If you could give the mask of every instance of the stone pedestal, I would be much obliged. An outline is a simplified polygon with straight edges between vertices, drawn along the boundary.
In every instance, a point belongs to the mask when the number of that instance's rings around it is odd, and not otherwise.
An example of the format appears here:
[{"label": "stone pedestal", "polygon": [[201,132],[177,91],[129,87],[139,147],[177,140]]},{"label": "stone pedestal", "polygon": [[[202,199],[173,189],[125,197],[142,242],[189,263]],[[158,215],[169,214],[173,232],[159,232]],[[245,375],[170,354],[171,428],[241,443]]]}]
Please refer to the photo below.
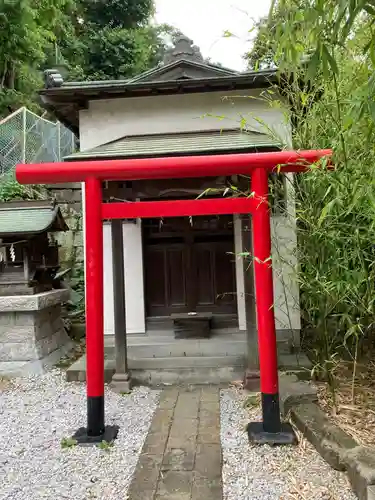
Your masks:
[{"label": "stone pedestal", "polygon": [[126,373],[120,373],[116,372],[113,376],[110,385],[111,388],[114,392],[122,394],[123,393],[130,393],[132,389],[133,385],[131,377],[130,372]]},{"label": "stone pedestal", "polygon": [[21,296],[0,296],[0,375],[19,376],[30,374],[40,374],[53,365],[72,348],[73,344],[65,330],[61,316],[61,304],[69,299],[69,290],[52,290],[38,294]]}]

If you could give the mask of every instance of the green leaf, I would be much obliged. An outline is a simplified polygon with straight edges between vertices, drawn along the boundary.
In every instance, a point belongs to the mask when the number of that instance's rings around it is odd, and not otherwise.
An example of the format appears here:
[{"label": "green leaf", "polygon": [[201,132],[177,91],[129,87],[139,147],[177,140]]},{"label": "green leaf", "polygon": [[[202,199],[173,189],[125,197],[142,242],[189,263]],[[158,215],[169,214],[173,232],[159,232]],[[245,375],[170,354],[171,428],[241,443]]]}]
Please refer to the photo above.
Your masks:
[{"label": "green leaf", "polygon": [[61,279],[72,271],[72,270],[73,269],[70,268],[57,272],[55,276],[54,277],[55,280],[57,280]]},{"label": "green leaf", "polygon": [[323,54],[322,55],[324,61],[324,57],[326,57],[331,68],[333,72],[333,73],[338,74],[339,70],[338,69],[337,63],[335,59],[330,52],[325,44],[322,45]]},{"label": "green leaf", "polygon": [[84,297],[84,295],[80,293],[75,290],[71,289],[70,292],[70,300],[74,305],[78,304],[83,301]]},{"label": "green leaf", "polygon": [[320,227],[326,218],[332,211],[336,205],[337,201],[336,199],[333,199],[325,205],[321,212],[321,214],[318,220],[318,224]]},{"label": "green leaf", "polygon": [[61,443],[60,441],[61,448],[65,449],[67,448],[71,448],[77,445],[77,440],[74,439],[70,437],[66,438],[62,438]]},{"label": "green leaf", "polygon": [[316,49],[312,56],[309,60],[308,65],[308,75],[310,79],[314,79],[318,71],[318,70],[320,63],[320,54],[318,49]]},{"label": "green leaf", "polygon": [[368,107],[369,113],[374,123],[375,123],[375,104],[374,100],[370,99],[368,103]]},{"label": "green leaf", "polygon": [[372,6],[368,4],[365,4],[363,8],[366,12],[372,16],[375,16],[375,8]]},{"label": "green leaf", "polygon": [[240,252],[236,254],[239,256],[244,257],[248,257],[250,256],[250,252],[246,252],[246,251],[244,252]]}]

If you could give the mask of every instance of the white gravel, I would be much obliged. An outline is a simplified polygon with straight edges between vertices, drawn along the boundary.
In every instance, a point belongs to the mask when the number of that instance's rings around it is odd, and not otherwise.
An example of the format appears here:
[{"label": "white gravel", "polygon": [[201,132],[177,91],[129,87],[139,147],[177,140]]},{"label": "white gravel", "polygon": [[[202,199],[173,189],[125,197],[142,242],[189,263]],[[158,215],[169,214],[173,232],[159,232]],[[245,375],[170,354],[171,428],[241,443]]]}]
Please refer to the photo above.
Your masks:
[{"label": "white gravel", "polygon": [[274,500],[278,499],[289,500],[357,500],[351,490],[346,475],[333,470],[306,440],[302,440],[298,446],[288,447],[250,446],[245,430],[247,422],[260,420],[260,411],[259,407],[244,410],[243,403],[246,396],[243,392],[236,389],[228,389],[221,392],[221,437],[224,461],[223,470],[224,500]]},{"label": "white gravel", "polygon": [[45,375],[17,380],[15,384],[0,394],[0,500],[8,500],[73,499],[78,500],[89,499],[124,500],[133,473],[157,403],[159,393],[142,387],[134,389],[131,395],[123,396],[115,394],[107,387],[105,397],[106,423],[120,425],[120,431],[114,446],[107,451],[96,447],[85,448],[77,446],[65,449],[61,449],[61,439],[69,437],[81,426],[86,425],[86,406],[85,385],[78,383],[65,383],[62,372],[55,370]]}]

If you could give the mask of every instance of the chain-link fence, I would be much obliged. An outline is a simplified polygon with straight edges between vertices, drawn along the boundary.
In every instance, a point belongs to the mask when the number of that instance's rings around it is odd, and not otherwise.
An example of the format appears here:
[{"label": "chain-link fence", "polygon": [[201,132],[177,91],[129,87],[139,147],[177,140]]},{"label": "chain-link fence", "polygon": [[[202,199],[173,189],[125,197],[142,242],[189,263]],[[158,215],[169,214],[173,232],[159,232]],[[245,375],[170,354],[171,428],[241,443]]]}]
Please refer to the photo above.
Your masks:
[{"label": "chain-link fence", "polygon": [[11,171],[19,163],[39,163],[60,161],[66,156],[72,153],[75,147],[75,137],[73,133],[59,122],[52,122],[37,115],[23,107],[6,118],[0,121],[0,175]]}]

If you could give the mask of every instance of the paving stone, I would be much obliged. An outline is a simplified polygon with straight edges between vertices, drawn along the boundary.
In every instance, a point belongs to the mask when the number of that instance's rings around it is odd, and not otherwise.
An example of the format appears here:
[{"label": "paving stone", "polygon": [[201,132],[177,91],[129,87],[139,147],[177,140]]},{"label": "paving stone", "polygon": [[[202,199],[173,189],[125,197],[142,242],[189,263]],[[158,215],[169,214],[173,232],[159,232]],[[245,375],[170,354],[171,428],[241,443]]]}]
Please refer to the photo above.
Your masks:
[{"label": "paving stone", "polygon": [[179,390],[175,388],[164,390],[160,398],[159,406],[155,414],[140,456],[129,492],[129,500],[223,500],[221,473],[222,459],[220,437],[220,412],[219,389],[210,387],[199,389],[193,388]]},{"label": "paving stone", "polygon": [[142,449],[142,453],[146,454],[151,455],[163,456],[167,441],[168,434],[164,432],[160,433],[150,432],[147,436]]},{"label": "paving stone", "polygon": [[184,392],[180,393],[176,403],[174,416],[177,418],[181,417],[186,418],[196,418],[198,417],[200,398],[200,392]]},{"label": "paving stone", "polygon": [[191,496],[191,492],[193,480],[193,472],[187,471],[177,471],[171,470],[161,474],[160,479],[158,485],[157,494],[161,498],[168,500],[176,499],[181,500],[190,500]]},{"label": "paving stone", "polygon": [[162,409],[173,410],[176,404],[179,392],[178,389],[164,389],[160,396],[159,409]]},{"label": "paving stone", "polygon": [[201,400],[207,402],[214,402],[219,401],[219,388],[213,387],[206,387],[201,389]]},{"label": "paving stone", "polygon": [[165,452],[173,448],[180,448],[188,450],[195,450],[196,448],[197,441],[197,437],[194,433],[194,435],[185,437],[187,436],[180,437],[182,436],[170,436],[167,442],[166,448]]},{"label": "paving stone", "polygon": [[150,469],[156,469],[160,467],[162,460],[163,457],[159,457],[158,455],[147,455],[142,453],[139,458],[137,465],[137,469],[139,465],[141,468]]},{"label": "paving stone", "polygon": [[194,467],[195,459],[195,451],[194,447],[189,449],[183,448],[171,448],[167,450],[164,456],[161,468],[162,471],[174,470],[187,471],[192,471]]},{"label": "paving stone", "polygon": [[191,494],[186,493],[180,494],[182,493],[172,494],[174,493],[171,493],[167,494],[156,494],[156,497],[155,495],[154,500],[191,500]]},{"label": "paving stone", "polygon": [[195,476],[193,484],[191,500],[222,500],[223,496],[222,489],[222,483],[221,479],[211,480],[203,479]]},{"label": "paving stone", "polygon": [[219,430],[217,426],[210,427],[206,426],[201,426],[200,425],[199,430],[197,437],[197,443],[200,444],[216,444],[220,445],[221,441],[220,440],[220,428]]},{"label": "paving stone", "polygon": [[197,477],[201,477],[202,479],[206,479],[213,480],[221,478],[222,456],[221,450],[221,446],[217,444],[197,444],[197,450],[195,464],[195,470],[197,474]]},{"label": "paving stone", "polygon": [[211,412],[207,413],[203,412],[200,414],[199,425],[199,432],[204,432],[204,429],[210,427],[215,427],[219,429],[220,429],[220,415],[215,415],[215,414]]},{"label": "paving stone", "polygon": [[138,500],[138,498],[144,500],[152,500],[155,493],[159,476],[159,472],[162,458],[158,459],[149,455],[141,454],[137,464],[136,470],[129,489],[129,500]]},{"label": "paving stone", "polygon": [[200,415],[201,413],[208,414],[212,414],[217,415],[220,410],[220,402],[218,401],[215,402],[211,401],[201,401],[200,408]]},{"label": "paving stone", "polygon": [[172,424],[170,431],[170,437],[179,437],[182,439],[188,439],[197,435],[198,429],[198,419],[187,418],[177,417],[176,416]]},{"label": "paving stone", "polygon": [[166,434],[169,433],[170,427],[172,422],[173,414],[173,410],[169,410],[157,409],[155,413],[151,424],[151,428],[153,433],[162,433]]},{"label": "paving stone", "polygon": [[155,496],[155,490],[153,489],[154,490],[137,489],[137,487],[133,488],[130,488],[128,493],[127,500],[154,500]]}]

